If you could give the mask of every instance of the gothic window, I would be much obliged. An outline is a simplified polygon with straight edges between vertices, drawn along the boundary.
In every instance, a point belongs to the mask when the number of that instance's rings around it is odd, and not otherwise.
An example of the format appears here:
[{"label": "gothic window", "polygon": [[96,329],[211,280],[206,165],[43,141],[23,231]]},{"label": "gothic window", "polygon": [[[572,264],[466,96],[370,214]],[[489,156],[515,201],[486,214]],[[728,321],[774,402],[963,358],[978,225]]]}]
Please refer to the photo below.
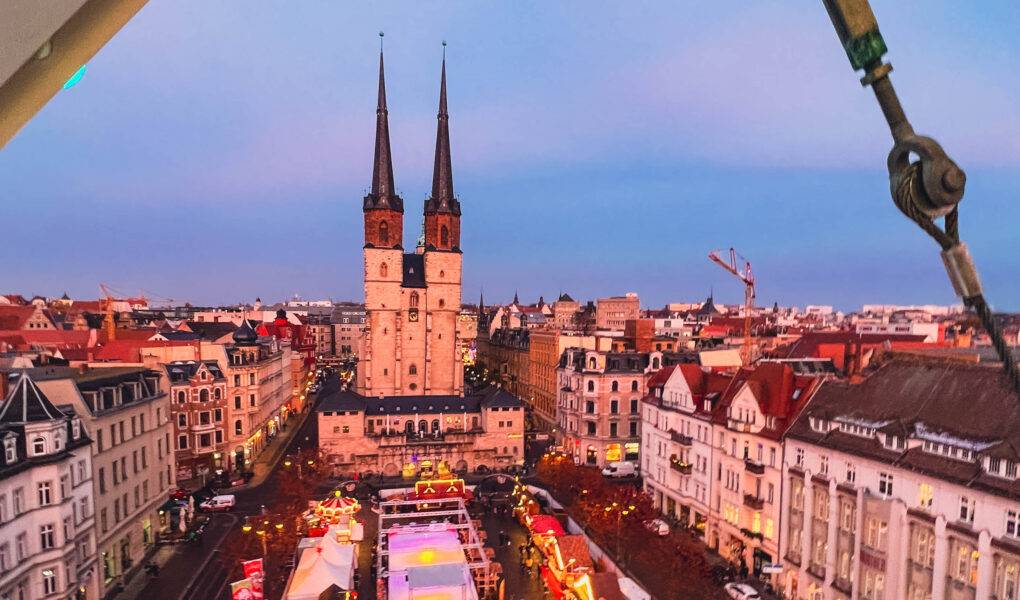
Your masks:
[{"label": "gothic window", "polygon": [[388,224],[385,220],[379,223],[378,232],[378,237],[381,244],[389,244],[389,229]]},{"label": "gothic window", "polygon": [[388,267],[387,263],[383,262],[380,266],[379,270],[380,274],[380,277],[384,277],[383,278],[387,277],[388,271]]},{"label": "gothic window", "polygon": [[412,364],[409,368],[409,374],[412,375],[416,375],[417,373],[417,369],[416,365]]},{"label": "gothic window", "polygon": [[414,308],[418,307],[419,303],[419,294],[416,292],[411,292],[409,303],[410,307]]},{"label": "gothic window", "polygon": [[440,244],[445,247],[449,245],[449,233],[448,229],[446,225],[442,225],[440,229]]}]

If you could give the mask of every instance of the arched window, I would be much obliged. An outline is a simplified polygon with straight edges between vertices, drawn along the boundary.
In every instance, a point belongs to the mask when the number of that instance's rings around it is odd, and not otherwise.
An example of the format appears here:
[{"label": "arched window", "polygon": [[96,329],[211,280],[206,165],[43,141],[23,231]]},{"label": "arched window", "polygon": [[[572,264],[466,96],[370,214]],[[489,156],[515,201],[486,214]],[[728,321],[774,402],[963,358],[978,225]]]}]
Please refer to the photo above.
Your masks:
[{"label": "arched window", "polygon": [[619,385],[618,381],[613,380],[611,384],[611,391],[614,392],[618,392],[619,390]]},{"label": "arched window", "polygon": [[36,437],[33,441],[33,453],[37,455],[44,454],[46,450],[45,439],[41,437]]},{"label": "arched window", "polygon": [[387,221],[383,221],[379,223],[378,232],[378,238],[380,243],[385,245],[389,245],[389,227]]},{"label": "arched window", "polygon": [[638,391],[638,383],[635,379],[635,381],[632,381],[631,387],[631,391]]},{"label": "arched window", "polygon": [[589,368],[592,369],[596,369],[597,367],[597,362],[595,357],[591,357],[589,360]]},{"label": "arched window", "polygon": [[653,358],[652,364],[653,368],[654,369],[658,369],[660,365],[660,359],[658,358]]},{"label": "arched window", "polygon": [[440,229],[440,244],[444,247],[449,245],[449,233],[448,229],[446,225],[442,225]]},{"label": "arched window", "polygon": [[417,369],[416,365],[412,364],[409,368],[408,373],[409,371],[409,375],[416,375],[417,373]]},{"label": "arched window", "polygon": [[405,432],[408,434],[413,434],[414,432],[414,422],[410,420],[406,422],[405,427]]},{"label": "arched window", "polygon": [[239,418],[238,420],[235,420],[234,429],[235,427],[235,435],[242,435],[243,433],[243,427],[242,422]]},{"label": "arched window", "polygon": [[214,399],[218,400],[222,397],[220,388],[215,388],[214,391],[213,395]]},{"label": "arched window", "polygon": [[383,262],[382,264],[381,262],[379,269],[380,277],[384,277],[383,278],[387,277],[388,273],[388,267],[387,263]]},{"label": "arched window", "polygon": [[184,391],[178,391],[177,396],[178,403],[183,404],[186,402],[186,395]]},{"label": "arched window", "polygon": [[209,399],[209,393],[208,389],[202,389],[200,392],[200,402],[207,402]]},{"label": "arched window", "polygon": [[410,296],[409,303],[410,308],[417,308],[419,305],[419,294],[416,292],[412,292]]},{"label": "arched window", "polygon": [[590,392],[594,392],[595,390],[595,386],[594,381],[590,380],[587,383],[587,391]]},{"label": "arched window", "polygon": [[433,433],[437,433],[439,430],[440,425],[440,421],[438,419],[434,419],[431,424],[431,429]]},{"label": "arched window", "polygon": [[418,431],[421,433],[427,433],[428,431],[428,425],[427,421],[423,420],[420,420],[418,424]]}]

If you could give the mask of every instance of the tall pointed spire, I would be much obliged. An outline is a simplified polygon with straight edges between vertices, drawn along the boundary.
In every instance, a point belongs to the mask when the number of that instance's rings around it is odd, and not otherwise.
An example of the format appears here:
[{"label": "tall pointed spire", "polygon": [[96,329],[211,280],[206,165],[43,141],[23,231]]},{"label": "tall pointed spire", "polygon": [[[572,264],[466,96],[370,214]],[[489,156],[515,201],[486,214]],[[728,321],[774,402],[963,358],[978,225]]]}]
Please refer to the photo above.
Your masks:
[{"label": "tall pointed spire", "polygon": [[483,288],[480,292],[480,296],[478,308],[478,313],[480,317],[484,314],[485,307],[484,302],[484,292]]},{"label": "tall pointed spire", "polygon": [[460,215],[460,210],[459,202],[454,197],[449,131],[449,117],[447,105],[445,54],[446,43],[444,40],[440,91],[434,171],[431,197],[426,203],[426,212],[442,212]]},{"label": "tall pointed spire", "polygon": [[378,91],[376,134],[372,184],[370,196],[372,202],[370,206],[367,197],[365,208],[387,208],[403,212],[402,201],[396,193],[392,163],[392,158],[388,125],[388,115],[385,86],[384,63],[382,44],[383,33],[380,32],[379,80]]}]

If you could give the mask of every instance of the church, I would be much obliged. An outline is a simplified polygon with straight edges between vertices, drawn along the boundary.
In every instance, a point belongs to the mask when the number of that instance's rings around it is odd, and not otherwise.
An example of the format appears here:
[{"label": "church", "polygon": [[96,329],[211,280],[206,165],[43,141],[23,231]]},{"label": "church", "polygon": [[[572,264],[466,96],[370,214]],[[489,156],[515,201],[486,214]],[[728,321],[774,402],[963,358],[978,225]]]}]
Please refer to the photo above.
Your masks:
[{"label": "church", "polygon": [[492,387],[465,396],[462,350],[457,327],[461,304],[462,251],[461,246],[461,205],[454,193],[447,99],[445,52],[442,65],[432,191],[423,203],[423,231],[413,252],[404,251],[404,200],[396,193],[389,133],[383,54],[380,50],[375,147],[371,190],[363,199],[364,231],[364,279],[366,320],[354,390],[343,389],[337,384],[323,388],[317,414],[320,447],[338,472],[381,472],[387,475],[429,476],[506,467],[523,461],[524,408],[521,401],[504,390]]}]

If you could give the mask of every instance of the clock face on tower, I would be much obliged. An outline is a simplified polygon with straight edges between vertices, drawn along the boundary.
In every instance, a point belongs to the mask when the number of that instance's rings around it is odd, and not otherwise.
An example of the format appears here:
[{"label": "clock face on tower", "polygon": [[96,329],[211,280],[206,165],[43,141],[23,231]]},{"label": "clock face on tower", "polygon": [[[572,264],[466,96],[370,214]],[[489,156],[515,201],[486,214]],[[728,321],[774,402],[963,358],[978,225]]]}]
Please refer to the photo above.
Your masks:
[{"label": "clock face on tower", "polygon": [[410,308],[408,314],[408,320],[411,322],[418,322],[418,308]]}]

